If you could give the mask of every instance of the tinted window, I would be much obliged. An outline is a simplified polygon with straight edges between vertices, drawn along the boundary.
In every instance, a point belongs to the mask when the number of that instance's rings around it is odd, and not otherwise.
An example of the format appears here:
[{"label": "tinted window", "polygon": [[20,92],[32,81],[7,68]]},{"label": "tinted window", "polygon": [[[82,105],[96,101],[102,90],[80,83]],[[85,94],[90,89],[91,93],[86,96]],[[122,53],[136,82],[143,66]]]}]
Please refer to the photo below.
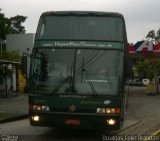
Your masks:
[{"label": "tinted window", "polygon": [[60,39],[69,40],[100,40],[119,41],[123,41],[124,35],[123,37],[124,33],[123,20],[120,18],[112,17],[108,17],[82,16],[45,16],[47,17],[43,17],[40,21],[39,27],[38,29],[39,33],[36,38],[37,39],[57,39],[62,40]]}]

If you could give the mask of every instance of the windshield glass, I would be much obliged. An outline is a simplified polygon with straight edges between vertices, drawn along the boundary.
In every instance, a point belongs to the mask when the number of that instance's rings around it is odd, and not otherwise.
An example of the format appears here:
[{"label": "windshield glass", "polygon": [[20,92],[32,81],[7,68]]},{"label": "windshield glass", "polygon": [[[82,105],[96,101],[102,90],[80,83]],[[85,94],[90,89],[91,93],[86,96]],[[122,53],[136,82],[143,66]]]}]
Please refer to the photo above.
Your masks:
[{"label": "windshield glass", "polygon": [[124,41],[124,31],[125,33],[124,27],[124,23],[123,19],[115,17],[92,16],[91,16],[46,16],[41,18],[40,23],[38,27],[38,34],[36,35],[36,39],[40,39],[47,40],[51,39],[62,40],[80,40],[78,39],[84,40],[88,40],[92,41],[99,40],[103,41],[101,40],[107,41],[105,40],[112,41]]},{"label": "windshield glass", "polygon": [[31,70],[31,74],[30,78],[32,91],[36,93],[55,93],[55,92],[59,93],[68,94],[68,90],[73,86],[77,94],[93,94],[92,86],[94,88],[97,94],[109,95],[113,95],[117,94],[119,85],[123,70],[122,64],[123,56],[123,52],[116,50],[104,50],[74,49],[45,49],[34,49],[33,54]]}]

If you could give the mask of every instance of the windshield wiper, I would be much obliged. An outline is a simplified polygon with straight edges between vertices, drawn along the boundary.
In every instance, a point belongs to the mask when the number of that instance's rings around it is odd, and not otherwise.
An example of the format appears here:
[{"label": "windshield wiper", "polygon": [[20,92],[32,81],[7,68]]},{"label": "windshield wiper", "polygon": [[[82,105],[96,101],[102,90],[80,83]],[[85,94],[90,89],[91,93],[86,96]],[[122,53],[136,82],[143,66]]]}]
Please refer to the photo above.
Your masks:
[{"label": "windshield wiper", "polygon": [[77,50],[75,50],[74,55],[74,63],[73,63],[71,68],[71,72],[70,76],[71,74],[70,84],[69,88],[67,88],[66,87],[65,92],[77,93],[76,89],[75,88],[75,78],[76,66],[77,52]]},{"label": "windshield wiper", "polygon": [[91,80],[90,79],[89,75],[86,69],[83,69],[83,70],[85,73],[85,75],[87,79],[87,81],[94,95],[97,95],[97,92]]},{"label": "windshield wiper", "polygon": [[75,89],[75,71],[76,65],[75,67],[76,63],[75,65],[76,61],[76,57],[74,54],[74,57],[75,61],[74,64],[72,64],[70,72],[70,76],[66,76],[68,77],[64,79],[52,92],[52,93],[57,92],[58,93],[60,88],[69,81],[69,87],[65,89],[65,92],[70,93],[70,92],[73,93],[77,93],[77,91]]},{"label": "windshield wiper", "polygon": [[87,71],[84,67],[84,56],[82,62],[82,66],[81,79],[81,84],[83,80],[83,72],[85,72],[85,76],[90,87],[94,95],[97,95],[97,92],[93,84],[90,80],[90,79],[89,75]]},{"label": "windshield wiper", "polygon": [[81,84],[83,80],[83,78],[84,66],[84,58],[83,56],[82,64],[81,77]]}]

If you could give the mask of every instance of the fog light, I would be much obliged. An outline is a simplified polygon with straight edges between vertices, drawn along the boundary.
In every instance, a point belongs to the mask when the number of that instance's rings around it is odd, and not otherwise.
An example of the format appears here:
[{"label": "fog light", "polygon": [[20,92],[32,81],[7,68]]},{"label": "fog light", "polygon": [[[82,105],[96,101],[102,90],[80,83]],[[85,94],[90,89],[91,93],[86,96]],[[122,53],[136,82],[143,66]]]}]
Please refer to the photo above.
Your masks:
[{"label": "fog light", "polygon": [[113,119],[109,119],[108,121],[107,119],[107,123],[110,125],[114,125],[116,122],[117,121]]},{"label": "fog light", "polygon": [[38,116],[34,116],[33,115],[32,120],[36,121],[40,121],[39,120],[40,117]]}]

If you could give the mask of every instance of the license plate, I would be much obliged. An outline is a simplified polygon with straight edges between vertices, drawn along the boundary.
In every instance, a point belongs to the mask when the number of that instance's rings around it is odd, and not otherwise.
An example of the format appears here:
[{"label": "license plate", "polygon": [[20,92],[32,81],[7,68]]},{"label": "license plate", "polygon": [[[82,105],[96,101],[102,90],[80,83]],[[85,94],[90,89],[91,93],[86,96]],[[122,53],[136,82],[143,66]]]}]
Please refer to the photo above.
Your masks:
[{"label": "license plate", "polygon": [[67,119],[65,121],[66,126],[67,125],[80,125],[80,120]]}]

